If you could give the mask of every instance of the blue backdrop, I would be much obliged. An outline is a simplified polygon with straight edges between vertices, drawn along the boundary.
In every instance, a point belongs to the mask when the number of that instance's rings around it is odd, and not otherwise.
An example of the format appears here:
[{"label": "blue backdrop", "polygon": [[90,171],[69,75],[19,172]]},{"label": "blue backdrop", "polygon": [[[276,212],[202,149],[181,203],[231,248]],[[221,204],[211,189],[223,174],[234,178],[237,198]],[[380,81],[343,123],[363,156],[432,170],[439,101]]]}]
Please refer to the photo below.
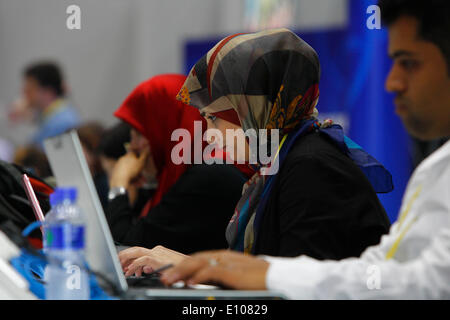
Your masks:
[{"label": "blue backdrop", "polygon": [[[394,192],[378,195],[392,222],[396,220],[401,203],[401,199],[412,170],[412,162],[409,153],[409,138],[402,125],[400,119],[394,114],[393,96],[384,90],[384,83],[390,67],[391,62],[387,55],[387,30],[371,30],[366,27],[366,21],[369,16],[366,12],[368,5],[376,4],[377,0],[349,0],[349,19],[347,27],[339,30],[322,30],[311,32],[295,32],[313,47],[319,55],[321,65],[320,98],[318,106],[319,113],[343,114],[348,121],[347,135],[370,153],[378,160],[392,173],[394,184]],[[202,56],[227,34],[208,39],[190,39],[184,45],[185,71],[186,75],[198,59]]]}]

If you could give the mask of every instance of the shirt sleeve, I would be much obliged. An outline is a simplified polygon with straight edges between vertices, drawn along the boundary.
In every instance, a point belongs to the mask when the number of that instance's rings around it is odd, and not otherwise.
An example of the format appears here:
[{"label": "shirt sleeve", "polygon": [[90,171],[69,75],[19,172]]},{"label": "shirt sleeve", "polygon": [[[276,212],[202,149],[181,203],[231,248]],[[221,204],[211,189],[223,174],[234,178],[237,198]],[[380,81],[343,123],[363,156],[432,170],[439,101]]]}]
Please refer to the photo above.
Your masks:
[{"label": "shirt sleeve", "polygon": [[289,299],[443,299],[450,299],[450,228],[441,228],[439,233],[433,238],[429,245],[417,258],[402,263],[393,259],[385,260],[385,253],[381,251],[379,246],[368,248],[361,258],[351,258],[339,261],[320,261],[304,256],[293,258],[262,257],[270,263],[266,278],[266,284],[269,289],[284,293]]}]

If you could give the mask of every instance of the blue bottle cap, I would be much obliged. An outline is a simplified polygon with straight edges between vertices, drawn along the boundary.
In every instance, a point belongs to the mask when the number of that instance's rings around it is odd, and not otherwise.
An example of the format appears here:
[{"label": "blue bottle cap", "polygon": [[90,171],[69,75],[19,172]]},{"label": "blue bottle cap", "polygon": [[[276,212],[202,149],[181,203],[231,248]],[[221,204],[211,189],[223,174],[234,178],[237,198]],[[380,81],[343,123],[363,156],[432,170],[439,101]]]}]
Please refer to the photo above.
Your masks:
[{"label": "blue bottle cap", "polygon": [[50,205],[53,207],[57,205],[62,202],[62,193],[60,188],[56,188],[52,194],[51,193],[49,197]]},{"label": "blue bottle cap", "polygon": [[71,203],[74,203],[77,199],[77,189],[74,187],[68,187],[64,189],[64,200],[70,200]]},{"label": "blue bottle cap", "polygon": [[50,202],[51,206],[55,206],[64,201],[70,201],[68,202],[73,203],[76,201],[77,197],[77,189],[74,187],[61,187],[59,188],[55,188],[53,193],[50,196]]}]

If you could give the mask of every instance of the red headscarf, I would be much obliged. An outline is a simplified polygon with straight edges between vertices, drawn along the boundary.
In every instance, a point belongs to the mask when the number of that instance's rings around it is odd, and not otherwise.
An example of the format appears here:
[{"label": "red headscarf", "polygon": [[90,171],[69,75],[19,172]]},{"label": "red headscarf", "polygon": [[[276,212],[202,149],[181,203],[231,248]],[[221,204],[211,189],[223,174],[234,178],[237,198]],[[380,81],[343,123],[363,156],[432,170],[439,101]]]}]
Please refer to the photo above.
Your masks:
[{"label": "red headscarf", "polygon": [[[172,132],[176,129],[181,128],[188,130],[191,136],[191,156],[194,157],[194,138],[202,141],[202,136],[194,137],[194,121],[202,121],[203,132],[206,128],[206,122],[197,109],[186,105],[176,100],[176,95],[186,79],[184,75],[166,74],[153,77],[139,84],[130,94],[114,114],[132,126],[148,139],[157,172],[158,187],[149,203],[143,209],[141,216],[145,216],[149,210],[158,204],[162,197],[187,169],[189,164],[183,164],[175,165],[171,159],[171,150],[179,141],[171,141]],[[201,151],[205,148],[206,142],[202,142]]]}]

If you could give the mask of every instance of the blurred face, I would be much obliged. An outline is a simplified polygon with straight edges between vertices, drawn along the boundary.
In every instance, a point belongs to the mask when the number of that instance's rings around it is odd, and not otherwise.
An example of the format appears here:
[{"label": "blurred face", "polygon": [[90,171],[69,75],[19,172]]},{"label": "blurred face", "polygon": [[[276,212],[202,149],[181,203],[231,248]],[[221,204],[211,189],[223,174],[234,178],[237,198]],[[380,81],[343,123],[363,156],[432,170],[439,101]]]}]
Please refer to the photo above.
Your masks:
[{"label": "blurred face", "polygon": [[450,135],[450,78],[446,62],[440,49],[433,43],[420,39],[417,33],[418,21],[414,18],[406,16],[400,18],[389,27],[389,54],[394,63],[386,80],[386,90],[396,94],[395,100],[396,112],[400,117],[404,125],[410,134],[422,140],[428,140],[443,137]]},{"label": "blurred face", "polygon": [[141,134],[136,130],[132,128],[130,132],[130,136],[131,138],[129,147],[129,151],[135,153],[138,157],[145,149],[149,149],[149,155],[143,174],[148,180],[153,179],[157,172],[155,164],[154,163],[149,143],[147,139]]},{"label": "blurred face", "polygon": [[[210,144],[216,144],[230,154],[234,155],[234,160],[236,161],[239,159],[245,159],[247,162],[249,158],[249,146],[247,142],[241,126],[238,126],[230,122],[214,116],[209,114],[205,114],[204,116],[207,122],[207,129],[214,129],[219,130],[223,138],[222,142],[217,141],[215,137],[208,135],[208,140],[206,141]],[[235,142],[227,141],[227,129],[231,130],[236,134],[233,138]]]},{"label": "blurred face", "polygon": [[129,150],[139,155],[143,150],[148,149],[150,148],[148,140],[141,134],[136,130],[132,128],[130,134],[131,139],[130,141]]},{"label": "blurred face", "polygon": [[45,93],[44,92],[45,90],[39,86],[38,82],[33,78],[31,77],[26,77],[24,78],[23,89],[23,93],[24,97],[26,100],[28,105],[32,107],[36,107],[41,108],[46,106],[43,106],[44,97]]}]

